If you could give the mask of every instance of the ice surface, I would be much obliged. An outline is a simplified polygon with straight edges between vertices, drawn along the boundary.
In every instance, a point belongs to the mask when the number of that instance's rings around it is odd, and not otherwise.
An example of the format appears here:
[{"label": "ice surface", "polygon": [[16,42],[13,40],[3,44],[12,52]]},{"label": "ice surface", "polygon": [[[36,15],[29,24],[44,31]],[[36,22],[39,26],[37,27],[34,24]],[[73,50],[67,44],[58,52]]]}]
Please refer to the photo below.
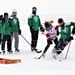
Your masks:
[{"label": "ice surface", "polygon": [[[52,45],[49,49],[46,54],[46,57],[39,60],[34,59],[34,57],[37,57],[41,55],[41,54],[42,53],[38,54],[35,52],[31,52],[30,47],[22,37],[20,35],[20,40],[19,49],[22,50],[18,53],[8,54],[7,53],[4,55],[1,54],[0,57],[7,58],[18,58],[22,60],[22,62],[17,64],[9,65],[4,65],[0,64],[0,75],[75,75],[75,40],[72,41],[70,49],[68,56],[68,57],[65,61],[64,57],[65,57],[68,46],[67,46],[63,52],[63,55],[61,56],[56,60],[52,58],[52,56],[51,51],[54,45]],[[39,11],[37,11],[40,16],[42,24],[43,24],[44,21],[47,20],[53,19],[55,23],[54,22],[55,26],[57,23],[57,19],[60,17],[64,18],[65,21],[75,21],[75,4],[74,0],[0,0],[0,14],[4,14],[2,13],[7,11],[10,15],[13,8],[16,8],[18,12],[18,16],[20,20],[21,27],[23,36],[30,42],[31,40],[31,38],[28,26],[27,25],[27,19],[30,13],[31,13],[31,9],[33,6],[37,6],[38,10]],[[46,37],[40,33],[39,34],[38,44],[37,48],[40,50],[44,50],[44,48],[46,45]],[[14,50],[14,42],[13,44],[13,52]],[[59,59],[63,59],[62,60],[60,63]]]}]

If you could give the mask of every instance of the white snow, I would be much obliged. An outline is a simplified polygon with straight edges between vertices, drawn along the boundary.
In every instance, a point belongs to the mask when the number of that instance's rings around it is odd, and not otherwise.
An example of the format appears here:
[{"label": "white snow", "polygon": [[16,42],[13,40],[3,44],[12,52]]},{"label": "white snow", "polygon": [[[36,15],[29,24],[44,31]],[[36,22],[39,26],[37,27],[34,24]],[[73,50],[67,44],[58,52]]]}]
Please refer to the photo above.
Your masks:
[{"label": "white snow", "polygon": [[[56,60],[52,58],[52,56],[51,51],[54,45],[52,45],[49,49],[46,54],[46,57],[39,60],[34,59],[34,57],[38,57],[43,53],[38,54],[35,52],[31,52],[30,47],[26,42],[21,36],[19,36],[20,38],[20,42],[19,47],[20,51],[19,53],[7,54],[7,53],[4,55],[1,54],[0,57],[7,58],[12,58],[17,59],[15,58],[21,59],[22,62],[17,64],[7,65],[0,64],[0,75],[75,75],[75,48],[74,50],[75,46],[75,40],[72,41],[69,52],[68,56],[66,60],[64,58],[66,54],[68,47],[68,45],[63,52],[63,55],[62,55]],[[2,12],[2,15],[5,11],[9,12],[10,15],[13,8],[16,8],[18,12],[18,16],[20,20],[21,27],[23,36],[30,42],[31,40],[31,38],[28,25],[27,24],[27,19],[28,17],[31,13],[31,9],[33,6],[37,6],[38,10],[39,11],[37,11],[40,16],[42,23],[42,25],[44,21],[47,20],[53,19],[55,23],[53,24],[57,24],[57,19],[60,17],[64,18],[65,21],[75,21],[75,9],[74,11],[75,7],[75,3],[74,0],[0,0],[0,15]],[[38,44],[37,48],[40,50],[44,50],[44,49],[46,45],[46,37],[40,33],[39,34]],[[13,52],[14,50],[14,42],[13,44]],[[60,63],[59,59],[63,59],[62,60]]]}]

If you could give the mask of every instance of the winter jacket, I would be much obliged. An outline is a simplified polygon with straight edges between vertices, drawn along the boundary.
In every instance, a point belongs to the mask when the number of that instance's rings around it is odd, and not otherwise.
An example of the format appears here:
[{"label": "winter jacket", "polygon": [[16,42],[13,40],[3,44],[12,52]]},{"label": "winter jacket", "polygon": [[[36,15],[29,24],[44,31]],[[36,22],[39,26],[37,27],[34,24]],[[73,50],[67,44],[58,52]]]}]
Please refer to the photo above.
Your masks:
[{"label": "winter jacket", "polygon": [[19,32],[20,28],[19,19],[16,17],[11,16],[10,19],[12,22],[12,31],[15,32]]},{"label": "winter jacket", "polygon": [[28,25],[33,27],[35,31],[39,30],[39,26],[41,28],[42,27],[40,19],[38,15],[31,14],[28,18]]},{"label": "winter jacket", "polygon": [[3,20],[2,23],[2,29],[0,30],[2,30],[1,34],[4,35],[11,35],[12,23],[8,20]]},{"label": "winter jacket", "polygon": [[75,27],[75,22],[67,22],[69,23],[64,23],[64,27],[63,28],[59,26],[58,28],[59,30],[60,35],[60,39],[67,39],[70,35],[71,37],[71,26]]},{"label": "winter jacket", "polygon": [[2,32],[2,20],[0,20],[0,35]]}]

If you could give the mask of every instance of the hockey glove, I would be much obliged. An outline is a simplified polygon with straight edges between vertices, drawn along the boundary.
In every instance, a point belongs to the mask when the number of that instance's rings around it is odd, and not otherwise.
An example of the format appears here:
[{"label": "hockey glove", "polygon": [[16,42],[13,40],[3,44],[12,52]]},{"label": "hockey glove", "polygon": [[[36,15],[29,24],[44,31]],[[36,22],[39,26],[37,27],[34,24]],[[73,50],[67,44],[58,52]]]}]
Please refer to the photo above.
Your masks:
[{"label": "hockey glove", "polygon": [[72,30],[72,33],[74,36],[75,32],[75,26]]},{"label": "hockey glove", "polygon": [[71,35],[68,40],[69,42],[74,39]]},{"label": "hockey glove", "polygon": [[41,32],[44,32],[46,30],[42,27],[40,28]]},{"label": "hockey glove", "polygon": [[21,29],[19,29],[19,35],[21,35]]},{"label": "hockey glove", "polygon": [[69,38],[68,38],[64,40],[69,42],[74,39],[71,35]]}]

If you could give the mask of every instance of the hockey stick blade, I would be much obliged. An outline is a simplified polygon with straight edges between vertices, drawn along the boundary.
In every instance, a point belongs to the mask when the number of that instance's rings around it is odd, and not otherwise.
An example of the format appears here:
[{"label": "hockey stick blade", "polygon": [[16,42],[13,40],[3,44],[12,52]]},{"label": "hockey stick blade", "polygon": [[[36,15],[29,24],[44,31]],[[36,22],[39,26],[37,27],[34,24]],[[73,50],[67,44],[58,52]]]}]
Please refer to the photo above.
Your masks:
[{"label": "hockey stick blade", "polygon": [[40,59],[42,56],[38,57],[34,57],[34,59]]},{"label": "hockey stick blade", "polygon": [[41,53],[42,51],[41,49],[40,51],[36,51],[37,53]]},{"label": "hockey stick blade", "polygon": [[39,57],[34,57],[34,59],[40,59],[43,55],[43,54]]},{"label": "hockey stick blade", "polygon": [[38,57],[34,57],[34,59],[41,59]]},{"label": "hockey stick blade", "polygon": [[41,53],[42,51],[43,50],[38,51],[38,49],[34,49],[36,53]]}]

